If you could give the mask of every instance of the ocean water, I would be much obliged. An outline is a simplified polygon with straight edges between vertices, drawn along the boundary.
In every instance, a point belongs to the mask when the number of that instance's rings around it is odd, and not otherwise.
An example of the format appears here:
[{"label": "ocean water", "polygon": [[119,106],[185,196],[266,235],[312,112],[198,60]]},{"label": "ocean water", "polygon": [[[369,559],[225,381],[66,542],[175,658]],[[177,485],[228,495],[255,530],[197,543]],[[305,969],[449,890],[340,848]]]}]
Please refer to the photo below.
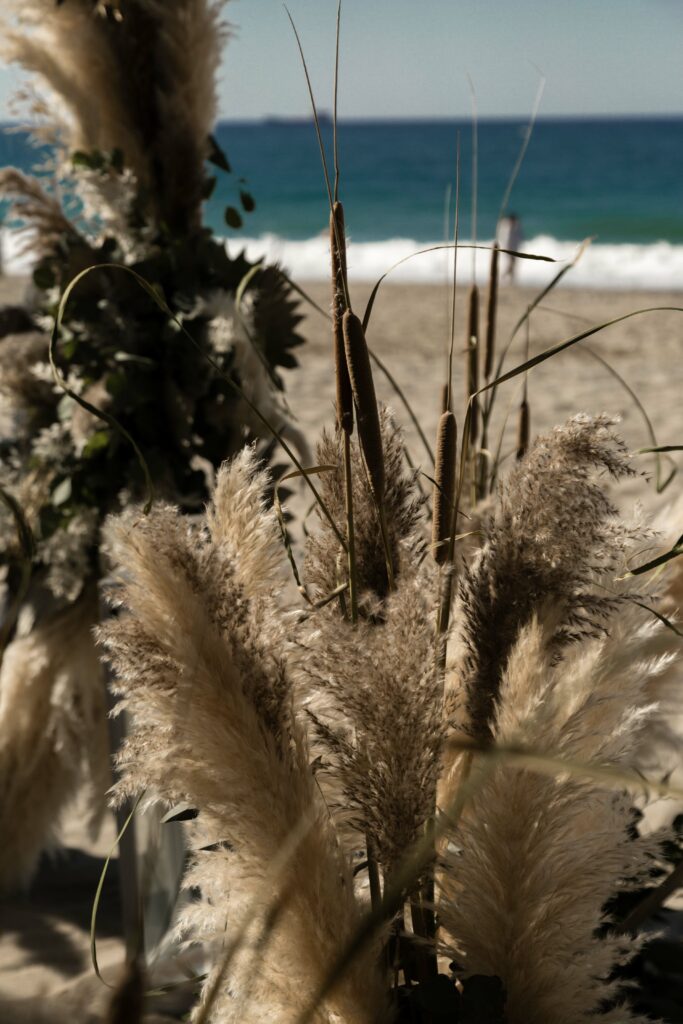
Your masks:
[{"label": "ocean water", "polygon": [[[683,118],[538,120],[508,207],[521,217],[526,250],[562,260],[571,258],[581,240],[590,236],[595,240],[566,280],[568,285],[638,288],[683,288]],[[349,267],[352,278],[374,280],[396,261],[444,240],[446,194],[455,177],[456,134],[461,138],[461,189],[460,232],[462,241],[472,238],[471,126],[468,122],[345,122],[339,125],[340,187],[350,240]],[[245,247],[250,255],[280,259],[300,280],[327,276],[327,197],[313,125],[308,122],[266,121],[258,123],[221,123],[216,134],[234,170],[230,176],[218,171],[218,185],[206,208],[206,220],[232,249]],[[526,129],[522,119],[479,122],[477,239],[487,242],[492,238],[501,199]],[[440,250],[409,259],[396,273],[397,279],[442,281],[447,271],[449,255]],[[24,135],[2,131],[0,135],[0,166],[12,163],[27,171],[37,156]],[[256,200],[256,211],[244,215],[244,227],[236,232],[224,223],[225,205],[238,205],[239,187],[246,187]],[[527,261],[519,266],[520,283],[543,284],[557,268]],[[14,239],[4,234],[5,269],[18,269]],[[471,254],[461,255],[458,275],[465,281],[474,270]],[[478,253],[475,269],[480,278],[485,275],[487,253]],[[323,131],[331,166],[331,127],[324,124]]]}]

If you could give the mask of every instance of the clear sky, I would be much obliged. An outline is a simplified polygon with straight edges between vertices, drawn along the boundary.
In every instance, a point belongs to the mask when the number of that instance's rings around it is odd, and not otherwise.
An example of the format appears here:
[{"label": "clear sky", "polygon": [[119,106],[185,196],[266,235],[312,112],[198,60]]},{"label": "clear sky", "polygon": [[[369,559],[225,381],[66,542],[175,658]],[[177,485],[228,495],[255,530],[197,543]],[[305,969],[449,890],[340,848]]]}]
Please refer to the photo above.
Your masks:
[{"label": "clear sky", "polygon": [[[528,114],[538,78],[530,62],[540,67],[548,77],[542,114],[683,114],[683,0],[344,0],[342,28],[340,114],[347,117],[467,116],[470,102],[465,76],[468,70],[475,83],[481,116]],[[253,118],[265,115],[300,116],[309,112],[305,84],[294,40],[280,0],[232,0],[227,9],[236,33],[226,49],[220,87],[220,114],[227,118]],[[301,35],[320,108],[330,109],[336,0],[289,0]],[[0,104],[3,108],[18,77],[11,70],[0,71]]]}]

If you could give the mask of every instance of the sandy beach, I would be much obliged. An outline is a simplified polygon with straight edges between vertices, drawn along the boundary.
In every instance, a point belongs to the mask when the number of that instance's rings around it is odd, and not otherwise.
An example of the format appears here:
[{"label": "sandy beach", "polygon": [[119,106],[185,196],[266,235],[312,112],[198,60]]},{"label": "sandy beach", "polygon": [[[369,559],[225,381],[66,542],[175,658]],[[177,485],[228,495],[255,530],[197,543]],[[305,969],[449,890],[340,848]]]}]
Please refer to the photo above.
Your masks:
[{"label": "sandy beach", "polygon": [[[89,969],[88,938],[90,903],[101,863],[112,835],[111,821],[96,848],[86,845],[75,821],[68,826],[67,845],[82,852],[52,869],[31,895],[15,899],[3,908],[4,936],[0,941],[0,999],[50,993]],[[430,285],[386,285],[379,291],[367,339],[404,390],[430,442],[437,424],[448,334],[448,299],[444,288]],[[683,314],[671,310],[640,315],[607,329],[587,343],[608,361],[637,393],[652,422],[659,444],[680,444],[683,437]],[[651,444],[643,418],[625,391],[603,366],[581,349],[583,343],[533,370],[528,381],[533,436],[578,412],[606,412],[622,418],[621,432],[632,449]],[[548,297],[549,310],[534,312],[529,341],[532,355],[591,326],[646,306],[683,306],[683,293],[611,292],[565,289]],[[298,350],[301,367],[285,373],[288,401],[312,449],[321,426],[332,422],[334,385],[328,323],[319,312],[304,306],[305,318],[302,328],[307,343]],[[653,457],[643,456],[638,464],[649,478],[636,477],[621,488],[618,499],[625,510],[637,500],[653,512],[681,492],[678,476],[664,495],[657,495],[652,480]],[[429,458],[398,397],[382,373],[375,374],[378,396],[391,405],[403,426],[414,461],[430,473]],[[513,325],[535,296],[519,288],[502,289],[497,333],[501,345],[509,338]],[[518,379],[501,388],[493,433],[495,439],[510,402],[514,405],[502,451],[511,451],[521,384]],[[462,416],[465,293],[457,296],[454,393]],[[101,957],[108,967],[120,956],[113,903],[103,908]],[[313,299],[325,309],[329,303],[328,286],[319,283],[303,284]],[[21,282],[10,277],[0,281],[0,303],[16,298]],[[526,339],[522,330],[512,347],[506,367],[512,367],[524,359]],[[357,311],[363,311],[371,286],[356,285],[351,296]],[[49,895],[49,887],[59,886],[57,897]]]},{"label": "sandy beach", "polygon": [[[637,395],[651,421],[659,444],[681,443],[683,429],[683,313],[669,310],[638,315],[615,325],[531,370],[528,379],[532,437],[579,412],[608,413],[621,418],[620,432],[631,449],[652,445],[644,419],[622,385],[587,351],[588,347],[608,361]],[[368,341],[406,395],[431,445],[440,411],[439,402],[444,379],[450,313],[445,288],[434,285],[386,285],[379,290],[368,331]],[[533,311],[528,348],[532,356],[593,326],[645,307],[683,307],[683,292],[612,292],[565,288],[551,292],[543,310]],[[303,329],[307,344],[298,350],[301,368],[286,374],[288,401],[309,441],[333,416],[334,385],[328,324],[321,315],[309,307]],[[395,410],[415,462],[429,472],[429,458],[398,396],[380,371],[374,371],[378,396]],[[499,349],[506,344],[517,321],[537,293],[509,286],[501,289],[497,333]],[[503,420],[512,402],[503,453],[509,452],[514,444],[516,411],[520,398],[522,377],[500,387],[491,435],[496,444]],[[466,293],[464,289],[456,301],[454,376],[455,415],[462,421]],[[663,503],[652,484],[636,478],[622,486],[619,497],[625,508],[636,499],[653,511]],[[504,367],[509,370],[525,360],[526,335],[523,327],[512,345]],[[318,282],[304,285],[311,298],[326,310],[329,304],[328,287]],[[362,314],[371,286],[362,284],[352,289],[352,304]],[[654,458],[641,455],[638,465],[651,478]],[[667,493],[674,494],[681,484],[675,479]],[[481,290],[482,322],[485,308],[485,287]]]}]

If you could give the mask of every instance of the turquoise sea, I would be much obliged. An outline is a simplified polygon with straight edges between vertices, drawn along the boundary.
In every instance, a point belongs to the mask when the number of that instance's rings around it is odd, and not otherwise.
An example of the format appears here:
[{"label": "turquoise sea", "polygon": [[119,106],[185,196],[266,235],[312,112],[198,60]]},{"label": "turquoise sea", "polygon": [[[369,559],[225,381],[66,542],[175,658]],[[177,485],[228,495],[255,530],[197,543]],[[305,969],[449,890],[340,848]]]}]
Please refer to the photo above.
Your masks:
[{"label": "turquoise sea", "polygon": [[[566,259],[585,236],[595,240],[572,276],[575,284],[632,287],[683,287],[683,118],[637,118],[629,119],[538,119],[509,207],[521,216],[527,249]],[[456,136],[461,135],[461,238],[472,237],[472,131],[469,122],[433,121],[345,122],[339,125],[340,187],[352,246],[350,256],[351,274],[372,279],[395,260],[422,246],[443,241],[446,193],[455,176]],[[229,237],[229,244],[282,259],[300,277],[321,277],[328,271],[323,238],[327,222],[327,197],[312,122],[265,121],[256,123],[220,123],[216,135],[232,166],[233,174],[219,173],[218,185],[206,208],[206,219],[217,233]],[[478,131],[478,238],[490,241],[503,193],[527,126],[520,120],[481,120]],[[14,164],[27,171],[37,156],[22,133],[0,132],[0,165]],[[438,252],[409,261],[403,275],[421,280],[441,280],[445,270],[445,254]],[[237,205],[241,178],[257,203],[239,231],[227,227],[224,218],[225,205]],[[523,269],[530,283],[546,270],[526,263]],[[322,126],[326,143],[331,151],[331,126]],[[11,262],[12,244],[6,242],[6,263]]]}]

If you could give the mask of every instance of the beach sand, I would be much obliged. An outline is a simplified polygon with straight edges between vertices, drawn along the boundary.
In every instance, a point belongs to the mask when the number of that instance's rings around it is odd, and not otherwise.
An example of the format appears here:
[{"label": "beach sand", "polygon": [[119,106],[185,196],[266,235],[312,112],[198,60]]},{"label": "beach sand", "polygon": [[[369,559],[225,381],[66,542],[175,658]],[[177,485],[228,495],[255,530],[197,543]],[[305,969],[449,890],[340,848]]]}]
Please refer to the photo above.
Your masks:
[{"label": "beach sand", "polygon": [[[50,873],[52,897],[43,886],[28,897],[17,898],[3,908],[4,934],[0,942],[0,998],[49,993],[88,968],[88,928],[90,903],[99,866],[112,834],[111,820],[96,849],[89,847],[74,821],[68,825],[68,845],[98,859],[64,869],[59,892],[59,866]],[[368,333],[368,341],[405,391],[431,445],[438,417],[448,335],[448,298],[443,287],[387,284],[379,292]],[[659,444],[683,443],[683,314],[669,311],[643,314],[607,329],[587,343],[608,361],[636,392],[651,419]],[[633,449],[652,443],[641,414],[616,379],[583,350],[581,344],[533,370],[528,381],[533,435],[562,422],[577,412],[605,412],[622,417],[621,432]],[[683,293],[608,292],[566,289],[553,292],[547,303],[553,312],[534,312],[530,334],[530,353],[536,353],[590,326],[647,306],[683,306]],[[321,427],[333,421],[334,384],[329,325],[318,312],[307,309],[302,329],[307,344],[299,349],[300,368],[284,373],[289,404],[312,449]],[[676,478],[664,495],[657,495],[652,479],[653,457],[640,455],[637,464],[651,479],[640,476],[623,484],[616,498],[626,512],[638,501],[653,512],[680,493],[682,476]],[[399,400],[382,374],[376,372],[377,395],[392,406],[405,432],[414,461],[431,474],[431,463]],[[501,289],[498,329],[499,346],[509,337],[512,327],[534,296],[516,288]],[[454,388],[458,418],[462,421],[464,322],[465,295],[460,295],[456,306]],[[500,389],[492,436],[496,439],[501,417],[512,401],[512,414],[502,452],[512,451],[520,381],[512,381]],[[102,913],[103,944],[101,953],[108,966],[121,955],[112,905]],[[523,360],[526,341],[523,330],[512,347],[506,366],[511,367]],[[324,284],[305,285],[312,298],[327,310],[330,291]],[[363,311],[370,286],[356,285],[351,292],[355,310]],[[7,301],[17,293],[18,282],[7,279],[0,281],[0,300]],[[306,507],[302,494],[289,503],[296,509]]]},{"label": "beach sand", "polygon": [[[527,376],[532,436],[562,423],[577,412],[608,413],[621,418],[619,430],[632,450],[652,445],[644,418],[621,384],[587,351],[588,347],[606,359],[636,393],[652,423],[659,444],[683,443],[683,312],[664,311],[639,315],[613,326],[534,368]],[[433,285],[384,285],[378,293],[367,334],[368,342],[403,390],[432,448],[438,418],[450,328],[449,300],[444,287]],[[546,302],[551,311],[533,311],[528,349],[532,356],[597,324],[649,306],[683,306],[683,292],[606,292],[564,288],[552,292]],[[316,438],[322,426],[333,421],[334,383],[329,324],[310,306],[302,331],[308,344],[298,350],[301,368],[285,373],[288,402],[308,440]],[[398,396],[381,372],[375,368],[377,396],[395,411],[414,461],[430,474],[430,459]],[[511,409],[502,454],[512,452],[522,384],[522,376],[499,388],[489,445],[497,445],[502,420]],[[497,328],[499,352],[536,293],[513,287],[501,288]],[[462,293],[456,303],[453,395],[457,420],[462,423],[464,404],[464,357],[467,295]],[[624,509],[638,499],[651,511],[661,506],[665,496],[656,494],[654,483],[638,477],[621,485],[617,498]],[[509,370],[525,360],[526,334],[522,327],[511,348],[504,367]],[[314,301],[327,310],[330,300],[328,286],[318,283],[303,286]],[[357,284],[350,295],[356,312],[362,315],[371,286]],[[653,478],[654,457],[638,456],[637,467]],[[481,288],[481,332],[485,321],[486,289]],[[673,494],[682,485],[675,478],[666,494]]]}]

